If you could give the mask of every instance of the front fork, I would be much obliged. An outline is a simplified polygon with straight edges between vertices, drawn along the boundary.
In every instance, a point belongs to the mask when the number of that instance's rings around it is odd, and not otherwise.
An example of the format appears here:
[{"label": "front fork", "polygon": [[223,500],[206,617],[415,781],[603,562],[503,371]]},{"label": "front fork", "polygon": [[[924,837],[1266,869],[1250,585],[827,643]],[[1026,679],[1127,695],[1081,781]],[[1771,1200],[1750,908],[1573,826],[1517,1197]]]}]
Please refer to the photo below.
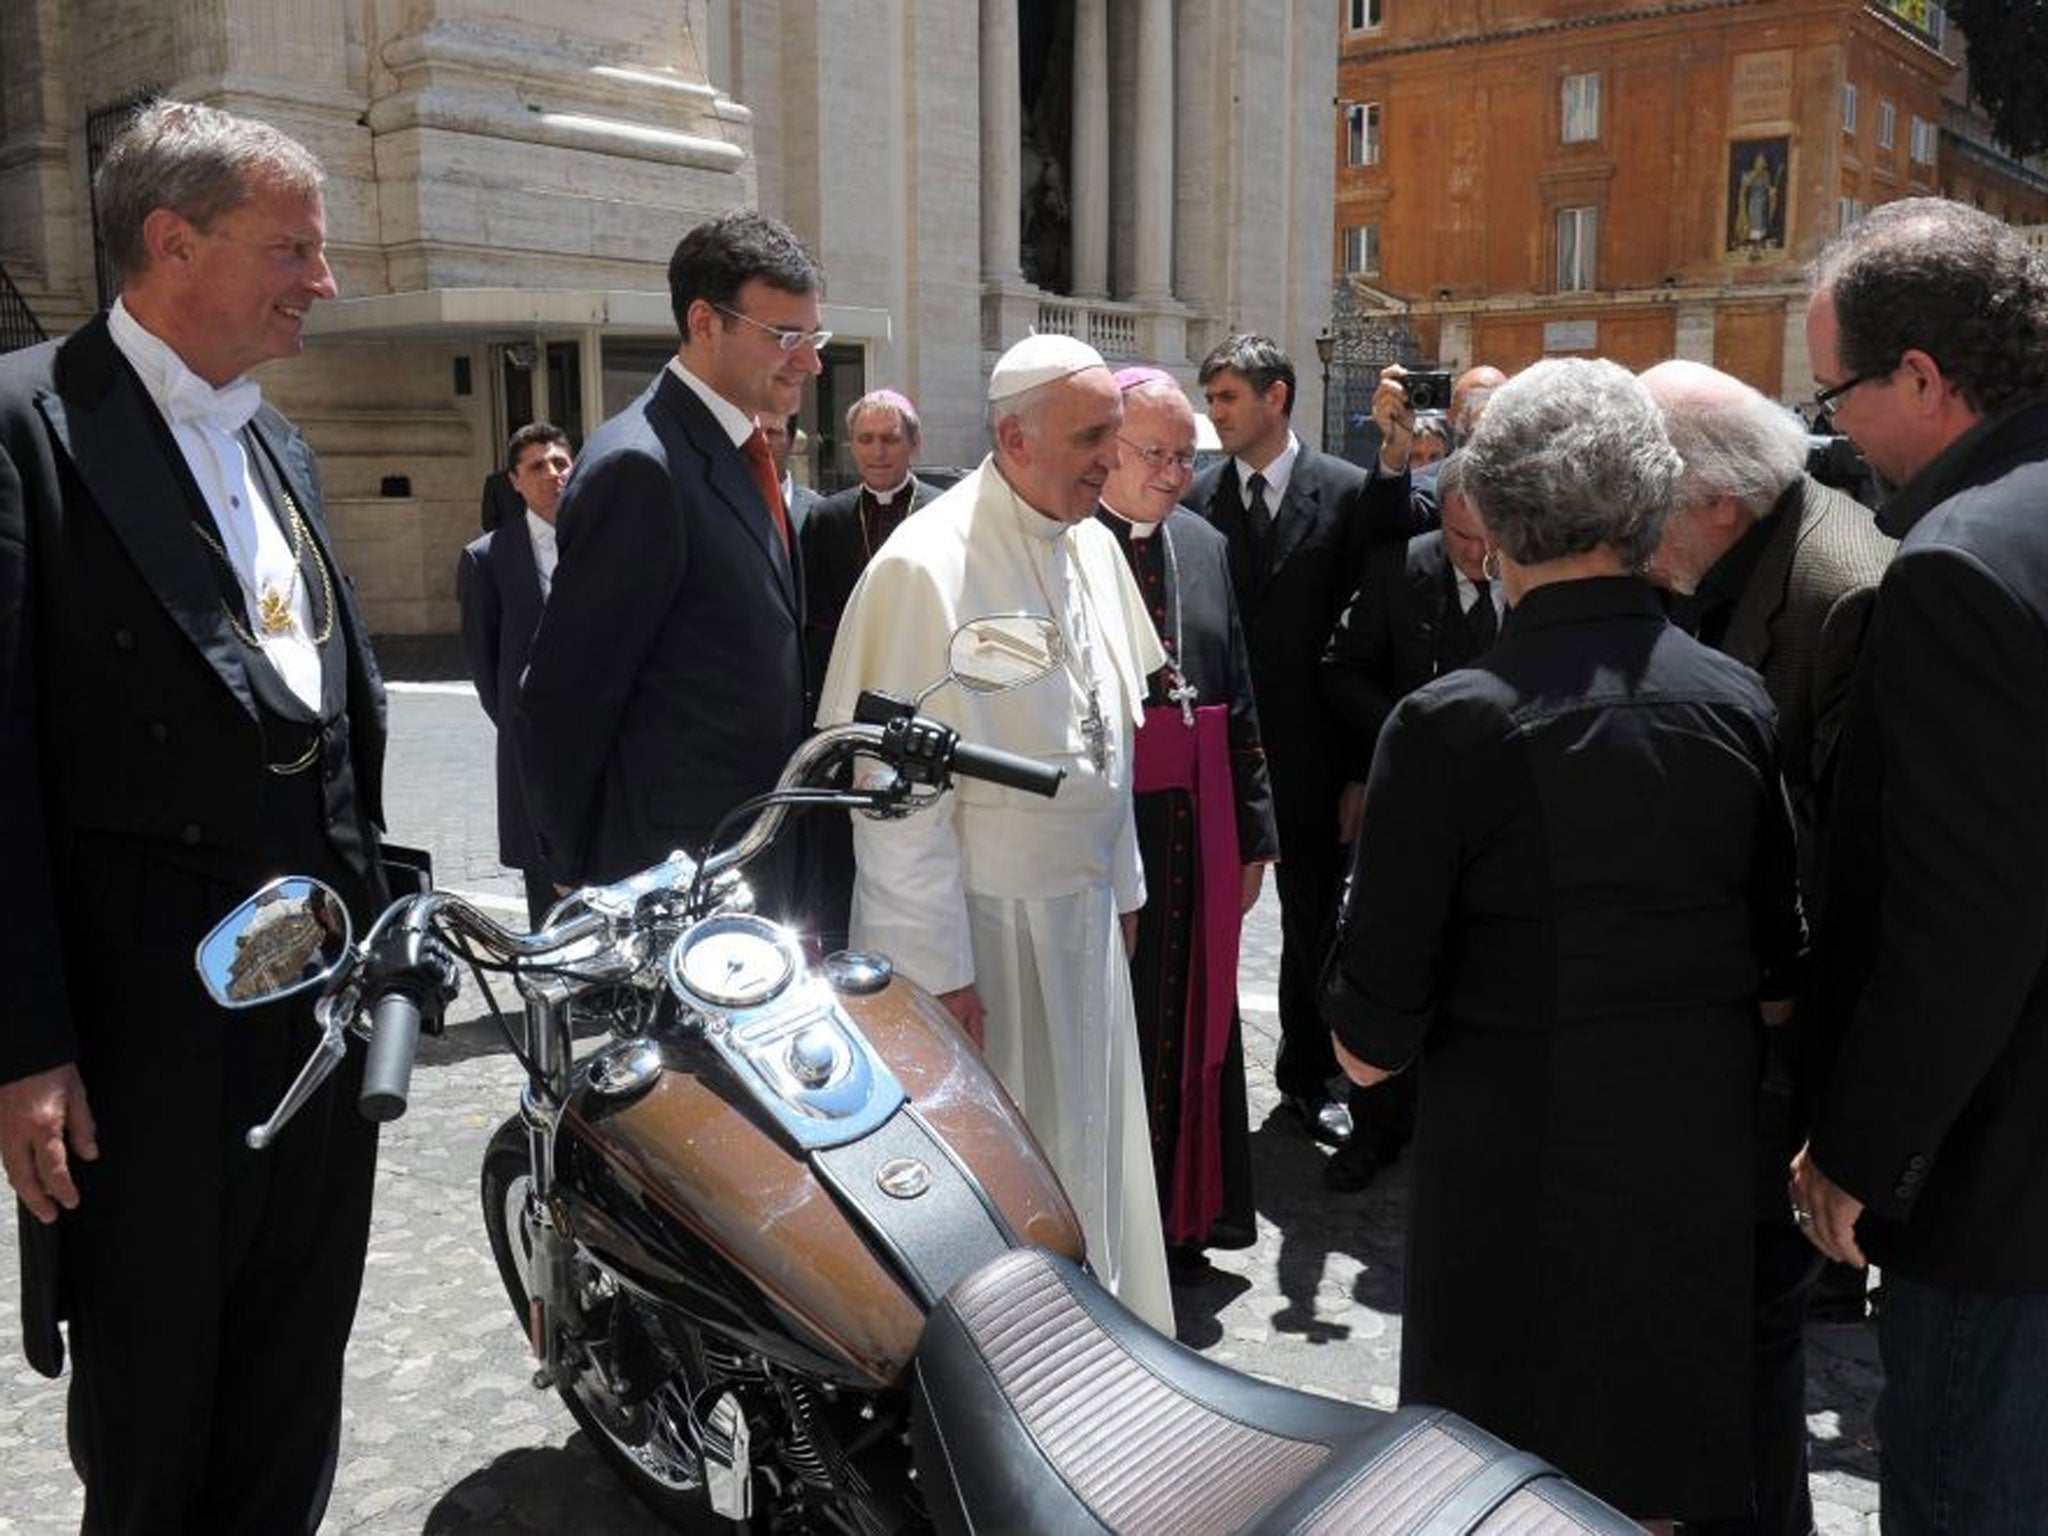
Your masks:
[{"label": "front fork", "polygon": [[521,1116],[526,1132],[530,1172],[530,1209],[531,1246],[527,1261],[526,1288],[529,1301],[529,1341],[538,1366],[534,1384],[547,1388],[560,1380],[564,1361],[563,1330],[556,1324],[576,1314],[572,1293],[574,1239],[559,1226],[554,1198],[556,1134],[561,1106],[567,1103],[573,1058],[565,1000],[528,998],[526,1004],[527,1051],[534,1079],[521,1094]]}]

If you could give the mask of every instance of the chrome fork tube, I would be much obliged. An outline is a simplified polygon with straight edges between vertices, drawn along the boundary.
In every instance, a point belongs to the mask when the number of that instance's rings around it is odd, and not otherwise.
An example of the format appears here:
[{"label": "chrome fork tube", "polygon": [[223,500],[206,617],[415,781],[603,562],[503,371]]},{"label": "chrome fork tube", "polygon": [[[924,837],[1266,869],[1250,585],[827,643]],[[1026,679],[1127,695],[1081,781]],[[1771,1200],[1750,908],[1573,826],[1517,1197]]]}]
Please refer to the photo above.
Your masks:
[{"label": "chrome fork tube", "polygon": [[[536,1079],[522,1092],[521,1113],[526,1130],[531,1174],[532,1246],[527,1275],[529,1341],[539,1365],[535,1383],[545,1386],[556,1381],[563,1360],[563,1326],[576,1317],[572,1287],[572,1240],[559,1228],[553,1196],[555,1181],[554,1150],[558,1111],[551,1107],[566,1102],[572,1063],[567,1007],[559,1001],[528,998],[526,1005],[526,1046]],[[547,1094],[535,1092],[543,1084]]]}]

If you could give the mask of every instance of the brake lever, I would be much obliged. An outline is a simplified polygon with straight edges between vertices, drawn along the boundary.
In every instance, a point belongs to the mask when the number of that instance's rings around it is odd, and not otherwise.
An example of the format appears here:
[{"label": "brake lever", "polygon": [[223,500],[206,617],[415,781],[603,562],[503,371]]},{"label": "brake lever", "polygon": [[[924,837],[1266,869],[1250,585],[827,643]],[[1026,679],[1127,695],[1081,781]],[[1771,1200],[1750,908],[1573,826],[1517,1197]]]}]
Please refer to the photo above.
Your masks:
[{"label": "brake lever", "polygon": [[332,1074],[347,1054],[347,1026],[356,1006],[353,986],[320,999],[314,1011],[322,1031],[320,1040],[268,1119],[244,1133],[245,1146],[261,1152],[272,1144],[285,1125]]}]

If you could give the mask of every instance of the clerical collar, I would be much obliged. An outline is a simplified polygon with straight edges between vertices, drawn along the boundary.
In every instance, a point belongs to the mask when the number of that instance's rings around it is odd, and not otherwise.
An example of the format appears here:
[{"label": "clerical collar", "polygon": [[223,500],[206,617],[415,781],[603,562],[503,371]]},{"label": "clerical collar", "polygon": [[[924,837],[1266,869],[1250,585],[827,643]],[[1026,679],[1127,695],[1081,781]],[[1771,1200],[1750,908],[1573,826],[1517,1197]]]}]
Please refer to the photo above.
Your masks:
[{"label": "clerical collar", "polygon": [[1070,530],[1071,525],[1032,506],[1002,472],[992,454],[987,461],[987,469],[1001,481],[1018,513],[1016,520],[1019,526],[1031,536],[1047,543],[1058,540]]},{"label": "clerical collar", "polygon": [[758,428],[754,419],[727,400],[709,384],[691,371],[677,355],[670,358],[666,367],[698,396],[736,447],[743,446]]},{"label": "clerical collar", "polygon": [[1161,524],[1154,522],[1147,522],[1127,517],[1106,502],[1101,502],[1101,509],[1120,524],[1132,540],[1144,540],[1153,537]]},{"label": "clerical collar", "polygon": [[902,481],[888,492],[878,492],[863,484],[863,489],[868,497],[880,507],[886,509],[893,507],[894,503],[910,489],[915,478],[913,473],[907,472]]}]

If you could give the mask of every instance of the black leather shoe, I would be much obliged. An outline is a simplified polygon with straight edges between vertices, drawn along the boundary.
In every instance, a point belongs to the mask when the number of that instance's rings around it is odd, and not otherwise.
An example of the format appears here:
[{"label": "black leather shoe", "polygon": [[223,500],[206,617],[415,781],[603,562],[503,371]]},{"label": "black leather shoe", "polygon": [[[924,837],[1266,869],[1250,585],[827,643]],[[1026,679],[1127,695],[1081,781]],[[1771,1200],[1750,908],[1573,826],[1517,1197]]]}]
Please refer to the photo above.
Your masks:
[{"label": "black leather shoe", "polygon": [[1354,1135],[1337,1149],[1323,1164],[1323,1182],[1330,1191],[1347,1193],[1361,1191],[1369,1186],[1382,1165],[1365,1136]]},{"label": "black leather shoe", "polygon": [[1348,1106],[1324,1094],[1312,1095],[1282,1094],[1282,1103],[1289,1114],[1312,1140],[1333,1146],[1340,1146],[1348,1140],[1352,1132],[1352,1119]]}]

